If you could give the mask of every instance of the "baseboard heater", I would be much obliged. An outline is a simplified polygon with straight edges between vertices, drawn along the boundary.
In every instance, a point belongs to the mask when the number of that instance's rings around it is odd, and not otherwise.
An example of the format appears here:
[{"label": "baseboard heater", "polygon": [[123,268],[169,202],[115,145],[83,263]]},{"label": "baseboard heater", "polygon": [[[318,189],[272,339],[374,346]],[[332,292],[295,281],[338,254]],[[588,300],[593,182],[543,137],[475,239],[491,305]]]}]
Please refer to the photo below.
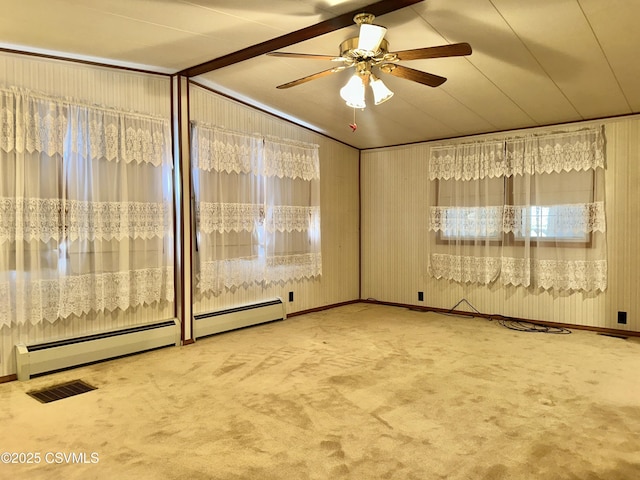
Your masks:
[{"label": "baseboard heater", "polygon": [[194,335],[195,339],[214,334],[268,322],[286,319],[286,310],[284,302],[280,297],[256,303],[246,304],[217,311],[200,314],[194,316]]},{"label": "baseboard heater", "polygon": [[148,324],[112,331],[56,341],[31,345],[19,344],[15,346],[18,380],[22,381],[27,380],[32,376],[88,364],[104,360],[172,345],[180,345],[181,339],[181,330],[177,318],[157,323]]}]

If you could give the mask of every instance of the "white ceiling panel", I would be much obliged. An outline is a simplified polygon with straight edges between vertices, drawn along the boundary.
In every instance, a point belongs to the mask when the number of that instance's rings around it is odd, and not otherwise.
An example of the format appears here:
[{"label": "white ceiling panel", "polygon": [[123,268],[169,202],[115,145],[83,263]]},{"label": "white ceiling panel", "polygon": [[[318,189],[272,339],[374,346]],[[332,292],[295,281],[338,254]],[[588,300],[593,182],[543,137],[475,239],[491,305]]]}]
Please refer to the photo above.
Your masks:
[{"label": "white ceiling panel", "polygon": [[617,83],[613,72],[577,0],[549,0],[542,2],[534,2],[516,3],[510,0],[494,0],[495,5],[509,24],[519,35],[528,49],[551,79],[577,111],[581,117],[586,119],[612,115],[616,112],[630,113],[630,109]]},{"label": "white ceiling panel", "polygon": [[[405,66],[447,77],[447,82],[435,88],[386,74],[378,74],[396,94],[388,102],[375,107],[369,98],[366,110],[356,112],[357,131],[348,128],[355,114],[338,96],[353,70],[347,70],[282,90],[275,86],[336,66],[330,61],[270,57],[265,55],[240,61],[194,78],[210,87],[356,147],[367,148],[598,118],[640,112],[640,64],[637,60],[640,32],[635,25],[640,15],[640,0],[426,0],[378,17],[374,23],[388,27],[386,37],[392,51],[468,42],[474,51],[470,56],[399,62]],[[113,0],[0,0],[0,46],[27,52],[47,51],[114,65],[135,64],[156,72],[175,73],[294,32],[351,11],[364,10],[373,0]],[[292,52],[338,55],[340,42],[357,34],[358,28],[354,25],[279,49]]]},{"label": "white ceiling panel", "polygon": [[603,51],[621,89],[633,112],[638,112],[640,108],[640,66],[638,51],[640,47],[640,30],[637,23],[640,18],[640,2],[625,0],[608,0],[604,2],[600,0],[581,0],[580,4],[595,35],[597,40]]},{"label": "white ceiling panel", "polygon": [[[495,2],[470,0],[460,0],[455,10],[448,8],[449,2],[440,0],[428,4],[421,13],[438,31],[442,32],[449,42],[466,41],[473,46],[473,54],[465,59],[493,85],[494,93],[493,97],[488,97],[486,90],[479,92],[475,87],[475,80],[471,80],[472,86],[467,84],[466,93],[476,102],[480,102],[482,109],[494,110],[504,108],[508,112],[512,104],[520,113],[514,112],[513,117],[507,118],[507,122],[516,125],[541,125],[576,119],[577,111],[547,74],[527,47],[524,41],[505,19],[500,10],[496,9]],[[505,97],[501,100],[494,98],[498,93]]]}]

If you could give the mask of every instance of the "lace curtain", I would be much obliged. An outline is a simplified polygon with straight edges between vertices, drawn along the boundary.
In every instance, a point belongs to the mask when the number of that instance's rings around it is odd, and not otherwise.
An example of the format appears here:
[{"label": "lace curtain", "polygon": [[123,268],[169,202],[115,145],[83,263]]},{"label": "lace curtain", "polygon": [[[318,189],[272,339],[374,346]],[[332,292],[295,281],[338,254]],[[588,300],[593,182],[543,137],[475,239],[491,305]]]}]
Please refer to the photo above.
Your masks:
[{"label": "lace curtain", "polygon": [[261,253],[260,235],[264,216],[264,201],[260,173],[263,146],[262,138],[254,135],[244,135],[205,125],[193,124],[191,129],[192,165],[195,200],[197,243],[197,259],[196,272],[198,289],[203,293],[219,292],[226,288],[250,285],[261,281],[265,258]]},{"label": "lace curtain", "polygon": [[89,312],[131,308],[139,305],[173,300],[173,222],[172,215],[170,127],[168,120],[65,101],[17,89],[1,89],[0,95],[0,324],[50,322],[73,315],[79,316]]},{"label": "lace curtain", "polygon": [[192,127],[192,155],[195,201],[197,241],[197,285],[202,294],[217,294],[226,289],[315,277],[321,274],[319,184],[319,159],[317,146],[264,139],[260,136],[243,134],[204,124],[194,123]]},{"label": "lace curtain", "polygon": [[322,271],[320,232],[320,179],[318,146],[271,138],[265,140],[263,173],[265,181],[265,231],[265,253],[267,265],[265,276],[266,282],[283,282],[294,280],[310,279],[321,275]]},{"label": "lace curtain", "polygon": [[572,132],[530,136],[502,141],[432,148],[430,162],[430,178],[436,186],[429,224],[432,237],[429,270],[432,276],[462,282],[491,283],[499,279],[504,284],[547,289],[586,291],[605,291],[607,282],[606,239],[606,224],[604,204],[604,136],[601,127]]}]

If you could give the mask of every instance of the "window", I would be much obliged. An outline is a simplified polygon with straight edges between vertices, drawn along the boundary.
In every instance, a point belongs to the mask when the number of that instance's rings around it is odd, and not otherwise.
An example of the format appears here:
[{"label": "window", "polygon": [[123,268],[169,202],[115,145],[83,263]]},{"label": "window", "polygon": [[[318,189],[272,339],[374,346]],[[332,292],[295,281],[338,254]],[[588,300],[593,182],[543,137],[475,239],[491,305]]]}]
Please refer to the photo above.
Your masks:
[{"label": "window", "polygon": [[2,129],[0,156],[0,317],[0,324],[50,321],[88,313],[129,309],[139,305],[173,301],[173,233],[171,175],[172,167],[169,120],[75,103],[14,90],[0,90]]},{"label": "window", "polygon": [[513,217],[513,225],[508,228],[513,234],[512,240],[517,242],[532,241],[534,247],[541,243],[557,242],[558,246],[571,247],[588,247],[591,237],[590,222],[601,215],[594,208],[595,188],[595,171],[572,171],[556,173],[549,173],[537,176],[534,181],[528,176],[511,177],[507,179],[508,184],[507,188],[511,195],[506,214]]},{"label": "window", "polygon": [[444,242],[455,241],[467,241],[488,240],[494,242],[502,240],[502,219],[504,196],[504,182],[502,178],[484,180],[472,180],[461,182],[451,179],[437,181],[437,199],[439,222],[439,240]]},{"label": "window", "polygon": [[321,273],[319,185],[319,166],[318,147],[314,145],[235,132],[195,122],[192,126],[192,162],[196,208],[197,262],[198,290],[205,294],[218,294],[225,289],[233,289],[254,284],[266,284],[318,277]]},{"label": "window", "polygon": [[[553,206],[538,206],[522,207],[522,216],[523,220],[518,239],[530,238],[540,241],[551,241],[551,240],[563,242],[569,241],[586,243],[590,233],[583,231],[576,231],[563,228],[563,224],[562,219],[566,217],[570,218],[582,216],[583,210],[580,206],[570,205],[555,205]],[[525,225],[528,219],[529,225]]]},{"label": "window", "polygon": [[606,225],[604,211],[604,137],[602,127],[581,130],[480,143],[433,147],[430,160],[430,177],[434,186],[435,198],[430,210],[429,228],[434,234],[428,263],[431,276],[463,282],[491,283],[501,278],[504,284],[575,290],[604,290],[606,286]]}]

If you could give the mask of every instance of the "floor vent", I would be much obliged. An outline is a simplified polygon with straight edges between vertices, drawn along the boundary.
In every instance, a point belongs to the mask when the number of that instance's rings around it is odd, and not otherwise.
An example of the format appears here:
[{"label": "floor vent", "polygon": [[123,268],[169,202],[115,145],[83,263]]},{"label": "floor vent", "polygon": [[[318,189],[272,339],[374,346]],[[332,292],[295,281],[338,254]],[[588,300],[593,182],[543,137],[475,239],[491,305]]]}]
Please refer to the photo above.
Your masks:
[{"label": "floor vent", "polygon": [[95,390],[96,388],[80,380],[75,380],[73,381],[57,385],[40,390],[26,393],[42,403],[48,403]]}]

